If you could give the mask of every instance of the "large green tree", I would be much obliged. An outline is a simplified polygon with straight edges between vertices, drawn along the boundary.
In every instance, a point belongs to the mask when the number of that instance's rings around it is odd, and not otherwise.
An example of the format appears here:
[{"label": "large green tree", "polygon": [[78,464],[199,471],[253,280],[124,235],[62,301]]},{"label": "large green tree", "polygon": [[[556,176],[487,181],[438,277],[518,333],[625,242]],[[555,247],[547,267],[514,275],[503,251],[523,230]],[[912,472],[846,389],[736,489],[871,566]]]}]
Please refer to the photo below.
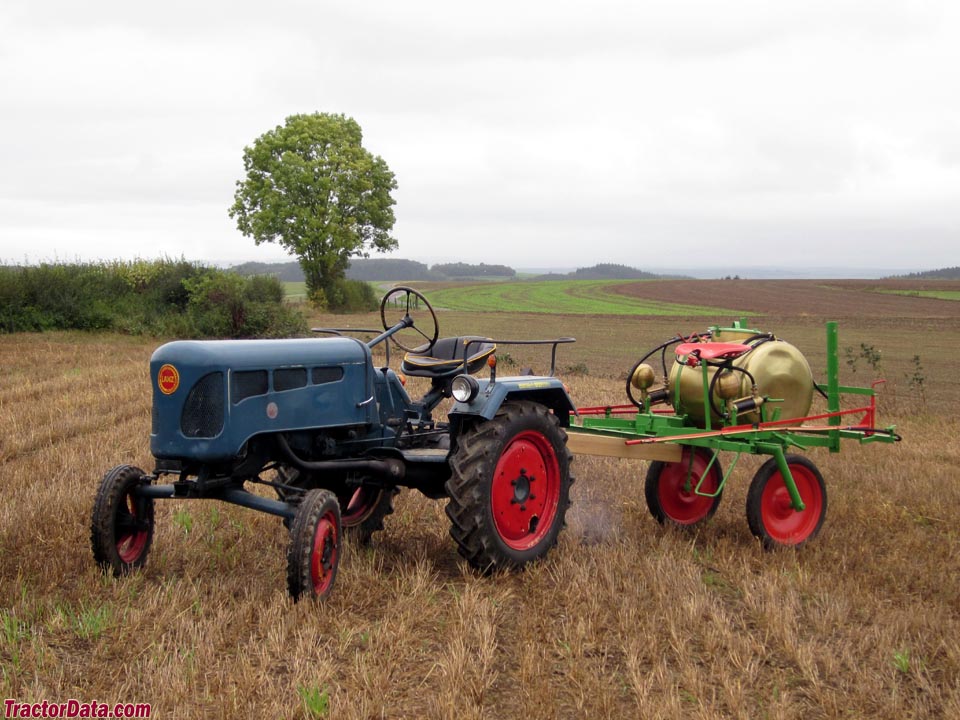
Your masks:
[{"label": "large green tree", "polygon": [[351,118],[338,114],[315,113],[289,116],[283,125],[265,133],[243,150],[245,178],[237,182],[235,201],[229,212],[240,231],[258,244],[275,241],[297,256],[304,272],[310,297],[321,303],[336,305],[334,295],[352,256],[368,257],[370,251],[384,252],[397,248],[397,241],[389,234],[395,222],[391,192],[397,188],[395,177],[383,159],[362,147],[362,128]]}]

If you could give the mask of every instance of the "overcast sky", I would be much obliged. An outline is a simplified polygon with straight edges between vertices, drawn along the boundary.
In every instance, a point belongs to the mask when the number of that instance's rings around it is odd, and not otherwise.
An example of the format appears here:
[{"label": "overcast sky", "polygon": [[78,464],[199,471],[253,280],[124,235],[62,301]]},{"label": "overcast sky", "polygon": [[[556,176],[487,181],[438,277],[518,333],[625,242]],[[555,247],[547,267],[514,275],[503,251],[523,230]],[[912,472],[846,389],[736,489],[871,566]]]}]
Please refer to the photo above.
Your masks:
[{"label": "overcast sky", "polygon": [[645,269],[690,267],[823,266],[921,270],[960,263],[960,3],[901,0],[634,2],[429,2],[221,1],[148,3],[5,0],[0,8],[0,260],[10,263],[168,256],[222,263],[290,260],[278,245],[255,246],[226,214],[242,171],[242,148],[292,114],[318,111],[349,114],[363,127],[365,148],[384,158],[396,176],[397,256],[431,263],[458,259],[527,267],[571,267],[614,261]]}]

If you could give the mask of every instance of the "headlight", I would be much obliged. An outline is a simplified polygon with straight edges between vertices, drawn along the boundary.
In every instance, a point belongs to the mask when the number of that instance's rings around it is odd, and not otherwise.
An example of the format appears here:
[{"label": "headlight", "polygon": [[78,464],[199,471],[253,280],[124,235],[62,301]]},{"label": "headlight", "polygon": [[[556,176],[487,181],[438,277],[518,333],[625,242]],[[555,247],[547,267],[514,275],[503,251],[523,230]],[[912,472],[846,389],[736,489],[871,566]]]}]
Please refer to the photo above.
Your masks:
[{"label": "headlight", "polygon": [[451,392],[455,400],[462,403],[467,403],[473,400],[477,395],[479,391],[479,383],[475,378],[469,375],[459,375],[453,379],[451,387]]}]

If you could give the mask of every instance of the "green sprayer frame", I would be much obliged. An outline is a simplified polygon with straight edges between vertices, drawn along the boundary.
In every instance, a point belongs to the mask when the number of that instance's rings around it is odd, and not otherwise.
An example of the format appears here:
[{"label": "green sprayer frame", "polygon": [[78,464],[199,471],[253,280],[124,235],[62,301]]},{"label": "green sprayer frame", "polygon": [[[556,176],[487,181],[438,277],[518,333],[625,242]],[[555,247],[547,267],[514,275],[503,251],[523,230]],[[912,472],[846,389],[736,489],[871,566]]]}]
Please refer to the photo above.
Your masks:
[{"label": "green sprayer frame", "polygon": [[[794,478],[797,463],[787,453],[792,448],[800,450],[823,447],[834,453],[840,451],[842,440],[855,440],[862,444],[877,442],[891,443],[900,440],[893,425],[882,429],[876,426],[876,403],[878,380],[869,387],[840,386],[839,382],[838,331],[836,321],[826,324],[827,384],[815,384],[815,389],[826,398],[827,412],[781,421],[777,398],[765,398],[759,409],[759,418],[749,423],[738,422],[735,408],[731,408],[729,416],[718,423],[708,411],[701,427],[696,425],[687,416],[652,408],[648,396],[643,398],[643,407],[628,405],[579,408],[571,417],[569,445],[574,452],[673,462],[689,457],[680,491],[704,498],[718,498],[742,454],[768,455],[773,458],[793,510],[801,513],[807,507]],[[721,452],[732,452],[736,456],[718,483],[712,483],[709,490],[703,486]],[[711,452],[707,465],[695,473],[692,463],[697,447]],[[710,408],[708,363],[701,363],[704,408]],[[842,408],[844,396],[866,399],[865,405],[858,401],[856,407]],[[648,505],[651,500],[648,475]],[[683,448],[695,449],[684,455]],[[664,519],[651,507],[656,518]],[[804,468],[813,464],[804,460]],[[784,544],[773,541],[767,545]]]}]

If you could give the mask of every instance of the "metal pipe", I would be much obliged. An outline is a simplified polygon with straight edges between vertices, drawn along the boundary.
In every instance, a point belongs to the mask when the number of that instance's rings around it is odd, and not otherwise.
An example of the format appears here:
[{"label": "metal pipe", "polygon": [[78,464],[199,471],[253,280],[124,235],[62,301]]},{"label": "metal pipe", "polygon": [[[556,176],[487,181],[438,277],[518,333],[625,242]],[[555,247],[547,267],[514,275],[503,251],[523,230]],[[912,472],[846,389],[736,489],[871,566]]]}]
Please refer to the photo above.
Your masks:
[{"label": "metal pipe", "polygon": [[795,511],[800,512],[807,509],[801,497],[791,472],[783,450],[780,446],[773,446],[773,454],[775,461],[791,500],[792,507]]},{"label": "metal pipe", "polygon": [[282,517],[293,518],[296,512],[294,508],[288,503],[256,495],[245,490],[234,488],[229,488],[219,493],[208,496],[213,499],[219,499],[229,503],[266,513]]},{"label": "metal pipe", "polygon": [[133,489],[132,494],[138,497],[145,497],[157,499],[164,499],[174,497],[175,491],[174,485],[170,484],[162,485],[140,485]]},{"label": "metal pipe", "polygon": [[392,459],[377,460],[373,459],[356,459],[313,461],[304,460],[295,454],[283,434],[276,434],[276,438],[280,449],[288,460],[299,469],[311,471],[324,472],[351,471],[372,473],[378,475],[384,475],[394,480],[402,479],[405,473],[405,467],[401,461]]},{"label": "metal pipe", "polygon": [[[194,499],[206,499],[219,500],[269,514],[282,517],[293,518],[295,514],[295,508],[285,502],[259,496],[240,488],[226,488],[209,494],[200,496]],[[163,485],[141,485],[134,489],[133,494],[138,497],[146,497],[156,499],[167,499],[175,497],[175,488],[173,484],[165,484]]]},{"label": "metal pipe", "polygon": [[[828,419],[828,425],[840,425],[840,415],[833,415],[840,412],[839,371],[838,346],[838,326],[835,321],[831,321],[826,324],[827,340],[827,410],[831,415]],[[830,432],[830,450],[837,453],[840,449],[840,439],[839,432]]]}]

